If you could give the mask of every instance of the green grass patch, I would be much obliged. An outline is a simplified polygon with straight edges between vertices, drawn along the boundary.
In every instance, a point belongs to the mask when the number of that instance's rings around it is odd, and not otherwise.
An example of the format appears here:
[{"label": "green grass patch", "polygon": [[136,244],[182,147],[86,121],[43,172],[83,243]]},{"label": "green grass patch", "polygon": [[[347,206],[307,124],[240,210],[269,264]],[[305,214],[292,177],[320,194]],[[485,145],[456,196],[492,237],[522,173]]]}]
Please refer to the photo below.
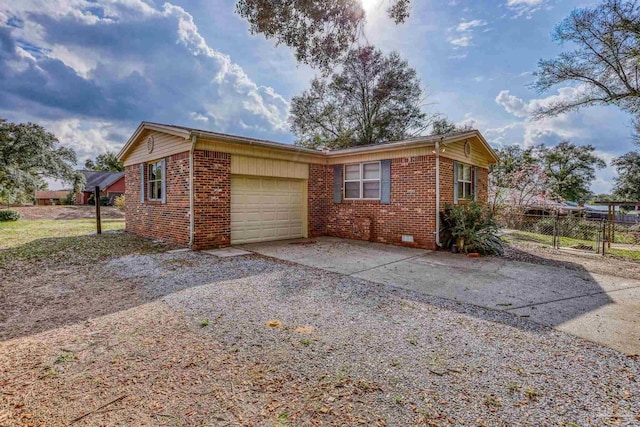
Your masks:
[{"label": "green grass patch", "polygon": [[[86,235],[96,231],[96,223],[94,219],[75,219],[71,220],[39,220],[27,221],[5,222],[0,223],[0,249],[16,247],[35,240],[44,238],[61,237],[68,237]],[[124,219],[102,219],[102,231],[124,229],[125,223]]]},{"label": "green grass patch", "polygon": [[640,261],[640,250],[630,250],[622,249],[608,248],[605,253],[612,255],[616,257],[632,260]]},{"label": "green grass patch", "polygon": [[[93,263],[111,258],[124,256],[136,253],[152,253],[166,250],[166,245],[126,233],[88,234],[95,231],[95,221],[77,218],[76,220],[42,220],[0,224],[0,269],[6,269],[8,273],[23,274],[26,268],[66,267],[71,266],[89,266]],[[103,231],[123,229],[124,221],[120,219],[108,219],[103,221]]]},{"label": "green grass patch", "polygon": [[[545,235],[531,232],[521,231],[510,231],[504,236],[504,240],[510,243],[534,243],[543,246],[551,246],[553,243],[553,236]],[[596,250],[596,242],[594,241],[558,236],[560,248],[571,248]],[[637,250],[633,250],[613,248],[606,248],[606,254],[619,258],[629,260],[640,260],[640,248]]]}]

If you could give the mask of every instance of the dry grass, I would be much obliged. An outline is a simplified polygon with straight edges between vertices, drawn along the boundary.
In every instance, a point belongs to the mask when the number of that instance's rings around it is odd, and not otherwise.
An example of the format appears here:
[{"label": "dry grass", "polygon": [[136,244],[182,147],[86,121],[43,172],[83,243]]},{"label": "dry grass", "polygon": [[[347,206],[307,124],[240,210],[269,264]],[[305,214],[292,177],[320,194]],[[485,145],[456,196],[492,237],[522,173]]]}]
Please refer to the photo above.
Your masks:
[{"label": "dry grass", "polygon": [[[11,209],[19,212],[22,220],[36,220],[53,219],[58,220],[81,219],[86,219],[95,218],[95,207],[87,205],[59,205],[55,206],[33,206],[11,207]],[[112,219],[124,219],[124,213],[110,206],[101,206],[101,217]]]},{"label": "dry grass", "polygon": [[258,361],[243,361],[233,352],[225,351],[221,345],[160,302],[154,302],[71,326],[5,342],[0,347],[0,426],[43,425],[51,426],[68,425],[82,416],[77,425],[293,425],[383,425],[382,421],[366,407],[372,407],[376,388],[348,378],[318,377],[306,381],[278,368]]}]

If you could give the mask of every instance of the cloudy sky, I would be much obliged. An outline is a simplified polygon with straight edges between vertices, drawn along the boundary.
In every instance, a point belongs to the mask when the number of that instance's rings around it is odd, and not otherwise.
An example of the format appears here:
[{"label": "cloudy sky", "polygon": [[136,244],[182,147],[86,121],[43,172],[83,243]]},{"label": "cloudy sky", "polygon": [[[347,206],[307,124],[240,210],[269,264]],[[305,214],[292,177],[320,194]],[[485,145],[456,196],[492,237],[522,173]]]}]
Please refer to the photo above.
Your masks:
[{"label": "cloudy sky", "polygon": [[[234,0],[161,1],[145,0],[0,0],[0,116],[13,121],[33,121],[43,125],[76,150],[81,161],[109,150],[119,150],[142,120],[189,126],[291,143],[295,137],[288,131],[287,117],[290,98],[306,88],[314,70],[297,65],[289,50],[259,36],[250,36],[247,23],[234,13]],[[397,27],[388,20],[382,0],[363,0],[369,15],[365,33],[368,41],[387,51],[396,49],[416,68],[424,86],[430,91],[428,111],[442,113],[458,123],[472,123],[496,146],[512,144],[555,144],[566,138],[578,144],[593,144],[606,161],[632,149],[630,117],[614,108],[596,108],[543,121],[531,121],[531,111],[555,97],[571,96],[572,87],[561,88],[541,95],[528,88],[538,60],[555,56],[561,49],[551,41],[550,32],[573,8],[594,5],[595,1],[563,0],[413,0],[412,17],[403,25]],[[591,189],[597,192],[608,192],[614,175],[610,169],[600,172]]]}]

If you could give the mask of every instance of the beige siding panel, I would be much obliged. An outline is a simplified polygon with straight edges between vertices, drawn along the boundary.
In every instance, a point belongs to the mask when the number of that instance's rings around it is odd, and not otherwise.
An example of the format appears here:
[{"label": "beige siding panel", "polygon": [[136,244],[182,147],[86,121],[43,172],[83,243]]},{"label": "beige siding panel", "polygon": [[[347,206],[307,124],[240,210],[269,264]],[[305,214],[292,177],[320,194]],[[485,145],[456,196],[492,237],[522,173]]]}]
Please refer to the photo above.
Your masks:
[{"label": "beige siding panel", "polygon": [[273,147],[275,148],[254,145],[247,143],[231,143],[210,139],[198,138],[196,149],[202,150],[215,151],[250,157],[290,161],[291,162],[326,164],[326,158],[320,151],[318,154],[297,152],[283,148]]},{"label": "beige siding panel", "polygon": [[270,178],[251,176],[241,176],[231,175],[231,244],[237,244],[305,237],[307,229],[306,196],[306,181],[280,178]]},{"label": "beige siding panel", "polygon": [[[190,140],[165,133],[154,131],[148,131],[141,135],[138,139],[135,146],[130,153],[124,162],[125,166],[151,161],[167,157],[190,150]],[[149,134],[154,137],[154,147],[152,153],[148,153],[147,142]]]},{"label": "beige siding panel", "polygon": [[357,163],[361,162],[383,160],[388,159],[412,157],[433,155],[434,145],[429,146],[412,148],[402,148],[385,151],[358,153],[347,155],[337,155],[329,157],[328,164],[334,164]]},{"label": "beige siding panel", "polygon": [[[426,146],[410,148],[403,147],[390,150],[380,151],[374,152],[356,153],[348,155],[334,155],[328,158],[328,164],[336,164],[355,163],[388,159],[434,155],[435,144]],[[470,141],[472,145],[471,155],[468,158],[464,153],[464,141],[458,141],[444,146],[444,151],[441,151],[441,156],[467,163],[487,168],[492,160],[490,155],[480,141],[473,137]]]},{"label": "beige siding panel", "polygon": [[236,155],[232,155],[231,160],[231,173],[238,175],[253,175],[269,177],[276,177],[302,179],[308,179],[308,174],[309,168],[308,164],[274,159],[268,159],[251,157]]},{"label": "beige siding panel", "polygon": [[488,168],[492,160],[491,156],[481,142],[475,138],[469,140],[471,144],[471,152],[468,158],[465,154],[464,149],[465,141],[458,141],[454,143],[446,145],[445,150],[440,154],[444,157],[450,158],[457,161],[482,167]]}]

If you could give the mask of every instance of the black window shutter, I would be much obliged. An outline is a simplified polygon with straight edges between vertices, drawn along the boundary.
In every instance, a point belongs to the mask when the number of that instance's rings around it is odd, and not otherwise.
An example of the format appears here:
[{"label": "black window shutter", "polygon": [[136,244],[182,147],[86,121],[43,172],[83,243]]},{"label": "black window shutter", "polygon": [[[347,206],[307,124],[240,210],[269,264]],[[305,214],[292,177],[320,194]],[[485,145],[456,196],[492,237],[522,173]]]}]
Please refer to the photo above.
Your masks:
[{"label": "black window shutter", "polygon": [[343,177],[342,179],[343,171],[343,165],[334,165],[334,174],[333,179],[334,177],[333,188],[334,192],[333,199],[334,203],[338,203],[338,204],[342,202],[342,185]]}]

